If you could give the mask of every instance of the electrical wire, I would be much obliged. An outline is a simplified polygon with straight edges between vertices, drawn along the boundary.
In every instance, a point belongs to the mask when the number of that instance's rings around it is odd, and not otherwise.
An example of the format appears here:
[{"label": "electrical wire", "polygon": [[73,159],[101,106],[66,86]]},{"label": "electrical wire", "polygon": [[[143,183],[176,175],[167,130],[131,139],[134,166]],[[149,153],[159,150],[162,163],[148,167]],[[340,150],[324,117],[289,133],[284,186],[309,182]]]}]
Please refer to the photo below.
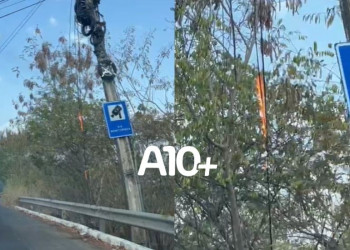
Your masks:
[{"label": "electrical wire", "polygon": [[[82,96],[82,92],[81,87],[82,89],[81,82],[81,72],[77,69],[77,82],[78,100],[78,111],[81,116],[83,115],[83,107]],[[78,59],[77,59],[79,62],[82,54],[81,49],[81,45],[80,36],[79,32],[77,32],[78,54]],[[76,21],[74,23],[76,32],[78,29],[78,25]],[[72,38],[75,39],[75,38],[76,37]],[[84,130],[81,131],[84,132]],[[84,152],[85,154],[85,149]],[[84,134],[85,136],[85,133]],[[85,137],[84,138],[85,140]]]},{"label": "electrical wire", "polygon": [[258,16],[257,9],[257,4],[256,0],[254,0],[254,25],[253,23],[254,27],[253,26],[254,30],[254,34],[255,48],[256,52],[257,66],[259,72],[260,74],[260,69],[259,56],[258,45],[257,40],[258,42],[257,35],[257,24],[258,26],[257,19],[257,14]]},{"label": "electrical wire", "polygon": [[[230,18],[231,24],[232,33],[233,45],[233,50],[234,64],[233,62],[234,70],[234,78],[236,85],[237,83],[237,69],[236,64],[237,54],[236,37],[235,27],[234,25],[233,12],[231,12]],[[232,10],[232,1],[230,1],[230,9]]]},{"label": "electrical wire", "polygon": [[0,8],[0,10],[6,9],[7,8],[18,4],[27,0],[22,0],[20,1],[19,1],[15,3],[8,5],[4,7]]},{"label": "electrical wire", "polygon": [[25,24],[34,13],[34,11],[36,8],[35,6],[20,23],[13,31],[10,35],[0,46],[0,53],[5,49],[18,33],[20,30]]},{"label": "electrical wire", "polygon": [[0,16],[0,19],[4,18],[11,15],[26,9],[39,4],[44,2],[45,1],[47,0],[42,0],[40,1],[39,1],[35,3],[22,8],[15,11],[9,13],[2,16]]},{"label": "electrical wire", "polygon": [[0,4],[2,4],[8,2],[10,0],[0,0]]},{"label": "electrical wire", "polygon": [[[265,149],[267,153],[266,160],[266,177],[268,197],[267,196],[268,208],[268,219],[269,231],[270,249],[273,250],[273,244],[272,223],[271,206],[270,175],[270,171],[268,165],[268,161],[270,153],[269,147],[268,136],[267,122],[266,123],[266,132],[265,145]],[[258,50],[257,53],[257,58],[259,74],[261,73],[263,83],[264,91],[265,108],[265,112],[266,122],[267,120],[266,97],[266,83],[265,74],[264,51],[264,47],[263,30],[262,13],[260,13],[262,9],[262,1],[260,0],[259,5],[259,9],[260,9],[259,14],[260,37],[260,42],[261,64],[261,69],[259,66]],[[256,19],[257,12],[257,8],[256,0],[254,0],[255,16]],[[257,38],[256,33],[258,32],[255,32],[255,37],[256,47],[257,45]],[[255,19],[255,24],[253,25],[257,26],[257,23]]]},{"label": "electrical wire", "polygon": [[36,5],[27,15],[19,24],[13,31],[10,35],[0,46],[0,55],[4,50],[7,46],[8,46],[18,33],[30,19],[40,7],[45,0],[44,0],[39,3],[41,4]]},{"label": "electrical wire", "polygon": [[71,34],[72,18],[72,14],[73,16],[72,10],[73,0],[71,0],[70,3],[69,22],[69,33],[68,38],[69,50],[70,52],[71,46]]}]

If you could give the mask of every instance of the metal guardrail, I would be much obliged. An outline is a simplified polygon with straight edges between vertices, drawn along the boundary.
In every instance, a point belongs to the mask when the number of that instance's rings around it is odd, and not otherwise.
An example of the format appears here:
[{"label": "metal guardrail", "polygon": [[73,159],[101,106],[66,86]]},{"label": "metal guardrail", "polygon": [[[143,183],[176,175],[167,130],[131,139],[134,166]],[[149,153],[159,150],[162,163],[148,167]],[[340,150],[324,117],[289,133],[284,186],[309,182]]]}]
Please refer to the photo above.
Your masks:
[{"label": "metal guardrail", "polygon": [[28,204],[67,211],[89,216],[97,218],[101,220],[105,220],[117,222],[132,226],[140,227],[146,229],[152,230],[168,234],[173,235],[175,234],[174,229],[174,218],[171,216],[162,215],[144,212],[135,211],[119,209],[112,208],[92,205],[69,202],[54,200],[38,198],[26,197],[20,197],[19,202],[24,204]]}]

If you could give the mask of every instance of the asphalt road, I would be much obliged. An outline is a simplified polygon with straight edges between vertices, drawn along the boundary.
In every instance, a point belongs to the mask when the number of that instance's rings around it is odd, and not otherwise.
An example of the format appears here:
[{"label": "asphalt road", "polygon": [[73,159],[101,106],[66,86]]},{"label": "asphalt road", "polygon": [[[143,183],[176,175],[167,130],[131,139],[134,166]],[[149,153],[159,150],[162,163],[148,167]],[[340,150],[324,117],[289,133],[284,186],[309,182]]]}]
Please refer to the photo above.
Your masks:
[{"label": "asphalt road", "polygon": [[1,200],[0,202],[0,250],[91,250],[102,249],[91,245],[89,243],[82,241],[82,239],[76,235],[72,235],[53,225],[48,224],[30,216],[14,210],[1,206]]}]

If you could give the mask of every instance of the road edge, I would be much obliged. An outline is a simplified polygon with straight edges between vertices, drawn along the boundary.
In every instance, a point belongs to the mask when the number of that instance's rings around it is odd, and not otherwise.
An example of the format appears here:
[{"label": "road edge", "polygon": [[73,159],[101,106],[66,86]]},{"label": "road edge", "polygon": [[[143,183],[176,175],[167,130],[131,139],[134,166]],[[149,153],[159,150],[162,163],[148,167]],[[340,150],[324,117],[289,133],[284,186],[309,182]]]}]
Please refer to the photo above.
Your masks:
[{"label": "road edge", "polygon": [[95,230],[83,225],[69,221],[57,218],[56,217],[40,213],[20,207],[21,206],[15,206],[15,209],[31,215],[32,215],[51,221],[62,225],[66,227],[73,228],[77,230],[78,230],[81,235],[87,235],[104,242],[113,246],[122,247],[123,247],[127,250],[152,250],[152,249],[145,247],[124,239]]}]

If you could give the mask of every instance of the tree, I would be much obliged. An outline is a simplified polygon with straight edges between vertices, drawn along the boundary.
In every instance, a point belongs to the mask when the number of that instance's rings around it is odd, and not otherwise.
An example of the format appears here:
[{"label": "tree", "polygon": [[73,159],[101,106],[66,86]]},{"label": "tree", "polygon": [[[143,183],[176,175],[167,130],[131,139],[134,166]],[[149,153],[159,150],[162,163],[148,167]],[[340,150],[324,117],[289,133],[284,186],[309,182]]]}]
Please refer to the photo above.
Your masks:
[{"label": "tree", "polygon": [[[218,165],[218,170],[209,177],[198,174],[194,178],[177,178],[176,215],[177,245],[179,249],[259,249],[270,248],[268,226],[269,202],[271,207],[272,229],[274,240],[273,248],[286,249],[294,247],[309,249],[322,246],[328,249],[339,249],[341,236],[348,231],[346,197],[342,191],[348,189],[348,183],[336,178],[347,177],[348,146],[345,139],[348,133],[344,115],[344,104],[336,98],[340,89],[332,83],[330,73],[323,78],[321,74],[325,66],[322,57],[335,55],[330,51],[318,51],[316,46],[304,51],[292,51],[287,45],[292,36],[304,39],[302,35],[287,32],[281,20],[274,23],[273,12],[277,6],[271,1],[224,1],[217,6],[207,2],[181,1],[177,4],[176,57],[176,113],[184,119],[177,131],[177,141],[182,145],[197,146],[203,157],[210,156]],[[255,92],[255,79],[258,73],[257,66],[262,63],[260,52],[257,64],[251,57],[256,46],[274,68],[265,74],[267,89],[267,105],[269,136],[269,149],[268,162],[270,169],[269,185],[262,167],[266,159]],[[294,12],[301,6],[297,1],[286,1]],[[268,200],[268,188],[272,197]]]},{"label": "tree", "polygon": [[[99,99],[98,87],[100,86],[93,60],[91,47],[79,42],[69,45],[64,37],[59,38],[58,44],[50,44],[39,39],[38,35],[27,40],[23,57],[30,62],[29,66],[33,73],[34,77],[24,80],[24,84],[29,90],[28,97],[21,95],[14,104],[19,116],[11,122],[19,128],[20,133],[9,133],[0,139],[2,145],[0,152],[2,157],[0,171],[4,172],[5,188],[4,195],[7,200],[15,202],[18,196],[24,195],[85,203],[118,208],[127,208],[124,192],[123,177],[113,142],[108,138],[101,106],[104,99]],[[162,50],[155,63],[149,60],[152,36],[148,36],[148,40],[139,49],[137,43],[127,43],[135,38],[134,32],[129,30],[121,42],[128,45],[115,50],[120,85],[117,86],[124,88],[121,95],[129,100],[131,106],[144,105],[144,112],[130,112],[135,124],[134,128],[136,135],[133,140],[135,160],[139,159],[141,153],[138,149],[148,145],[149,143],[173,139],[170,126],[172,104],[161,105],[152,95],[170,91],[169,82],[160,72],[162,62],[168,58],[171,48]],[[171,196],[172,182],[160,182],[158,177],[148,174],[142,181],[142,189],[146,198],[146,211],[156,213],[173,214],[173,200]],[[173,247],[173,241],[170,237],[150,232],[152,247],[159,249]],[[130,230],[123,226],[111,224],[108,230],[127,239]],[[149,83],[145,87],[138,77],[144,70],[151,73],[142,78]],[[153,126],[142,126],[143,122],[153,122]],[[96,226],[94,220],[87,220],[92,226]],[[156,125],[160,130],[149,130]],[[23,74],[17,69],[17,74]],[[145,97],[138,100],[138,96]],[[124,53],[119,53],[122,48]],[[135,88],[134,92],[129,90]]]}]

